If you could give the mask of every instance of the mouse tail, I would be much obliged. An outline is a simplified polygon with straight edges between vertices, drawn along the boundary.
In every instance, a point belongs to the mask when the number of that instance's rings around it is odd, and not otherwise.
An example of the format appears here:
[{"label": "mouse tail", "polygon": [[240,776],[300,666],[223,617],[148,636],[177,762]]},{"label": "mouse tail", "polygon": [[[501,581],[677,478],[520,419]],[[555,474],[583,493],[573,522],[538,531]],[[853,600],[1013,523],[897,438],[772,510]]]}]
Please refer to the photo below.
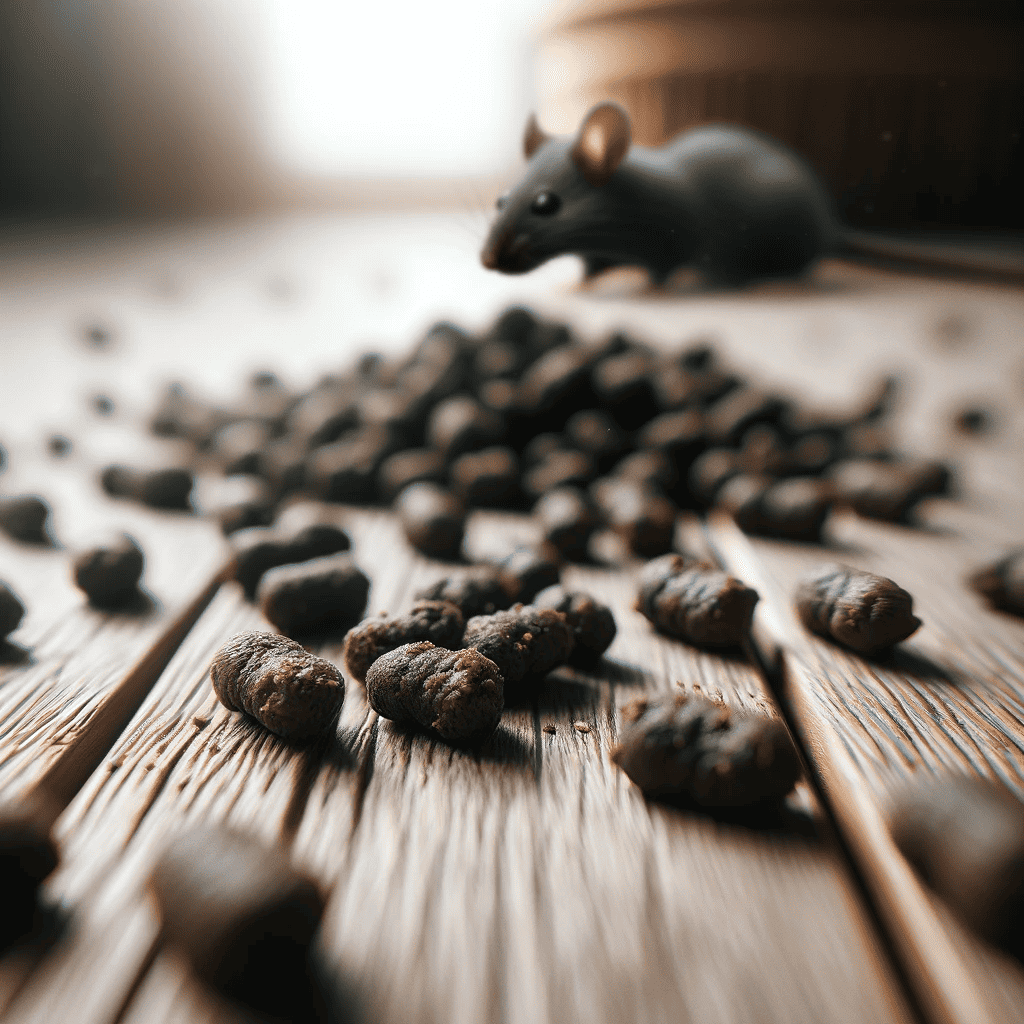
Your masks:
[{"label": "mouse tail", "polygon": [[843,228],[837,235],[836,255],[844,259],[889,269],[952,273],[1011,280],[1017,282],[1024,281],[1024,238],[1005,235],[934,233],[884,233]]}]

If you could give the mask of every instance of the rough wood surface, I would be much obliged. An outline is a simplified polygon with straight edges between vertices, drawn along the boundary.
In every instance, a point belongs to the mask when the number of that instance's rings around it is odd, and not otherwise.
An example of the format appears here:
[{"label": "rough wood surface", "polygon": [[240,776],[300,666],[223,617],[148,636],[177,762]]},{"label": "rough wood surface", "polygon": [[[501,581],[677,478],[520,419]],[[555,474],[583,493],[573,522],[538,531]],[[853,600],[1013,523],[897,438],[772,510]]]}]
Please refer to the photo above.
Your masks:
[{"label": "rough wood surface", "polygon": [[[572,291],[577,269],[561,261],[521,281],[485,273],[476,261],[481,221],[371,218],[208,227],[123,236],[90,234],[0,252],[7,382],[0,429],[11,456],[2,491],[43,490],[54,503],[60,540],[91,524],[129,527],[153,554],[145,582],[160,603],[145,619],[107,618],[87,609],[66,579],[66,552],[0,544],[0,572],[28,597],[31,611],[0,671],[0,791],[15,796],[43,783],[68,807],[56,822],[64,864],[46,888],[69,922],[52,949],[0,959],[0,1000],[5,1020],[145,1023],[230,1020],[157,944],[158,922],[143,886],[166,836],[192,819],[222,820],[284,846],[333,891],[322,939],[327,955],[365,991],[371,1021],[907,1021],[917,1019],[902,971],[929,1023],[1014,1020],[1024,1003],[1019,966],[963,932],[896,854],[883,823],[891,790],[915,771],[971,770],[1024,786],[1021,689],[1024,637],[1020,621],[988,611],[960,583],[966,570],[1021,540],[1021,292],[1004,286],[882,274],[825,263],[810,280],[724,295],[683,284],[677,294],[645,295],[625,275]],[[757,639],[768,666],[776,647],[786,652],[778,679],[847,848],[838,850],[813,786],[801,785],[778,821],[736,820],[645,803],[608,760],[625,702],[641,692],[686,687],[775,714],[775,702],[755,668],[740,658],[704,654],[656,635],[631,607],[636,564],[571,568],[566,578],[613,604],[621,632],[599,672],[559,671],[545,688],[508,709],[497,735],[474,755],[379,721],[354,685],[331,741],[291,747],[216,703],[206,673],[211,656],[232,633],[266,625],[233,584],[223,585],[199,617],[224,552],[219,537],[193,518],[137,510],[97,494],[94,471],[119,453],[124,426],[137,424],[162,376],[183,376],[224,398],[248,371],[267,364],[299,387],[347,363],[367,345],[398,353],[440,315],[480,329],[510,300],[528,301],[595,340],[618,328],[670,348],[709,334],[732,364],[826,408],[848,407],[883,371],[900,373],[905,393],[897,428],[912,452],[953,455],[961,464],[959,500],[931,505],[924,532],[837,519],[832,547],[815,549],[747,540],[720,523],[709,532],[724,562],[761,591]],[[913,591],[926,626],[890,663],[867,663],[805,636],[789,615],[789,585],[805,564],[833,557],[878,569]],[[445,568],[410,553],[389,515],[338,509],[374,582],[369,610],[400,611]],[[468,544],[475,557],[499,554],[535,528],[517,516],[475,516]],[[994,408],[1000,428],[992,437],[966,440],[951,433],[951,413],[970,401]],[[83,412],[88,390],[110,390],[120,410],[109,427]],[[42,437],[57,427],[76,439],[73,457],[58,463],[42,455]],[[94,321],[111,329],[107,348],[83,344],[83,328]],[[682,527],[684,545],[702,543],[692,521]]]}]

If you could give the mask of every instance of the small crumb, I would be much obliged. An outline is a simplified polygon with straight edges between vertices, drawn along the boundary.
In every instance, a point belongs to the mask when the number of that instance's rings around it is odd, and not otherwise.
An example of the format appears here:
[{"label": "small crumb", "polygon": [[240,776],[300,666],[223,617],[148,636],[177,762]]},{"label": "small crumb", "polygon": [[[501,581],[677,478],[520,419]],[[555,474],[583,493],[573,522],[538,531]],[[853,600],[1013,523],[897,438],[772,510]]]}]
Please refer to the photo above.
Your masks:
[{"label": "small crumb", "polygon": [[115,410],[115,403],[109,396],[99,393],[91,397],[91,402],[93,409],[98,415],[107,416],[111,415]]},{"label": "small crumb", "polygon": [[72,448],[72,441],[64,435],[55,433],[50,436],[47,441],[47,446],[51,455],[57,458],[63,457],[69,454]]},{"label": "small crumb", "polygon": [[107,767],[109,772],[113,772],[118,770],[123,766],[123,762],[119,760],[109,761]]},{"label": "small crumb", "polygon": [[210,722],[210,718],[198,714],[193,716],[193,723],[199,728],[205,728]]},{"label": "small crumb", "polygon": [[148,772],[155,770],[156,767],[155,762],[150,762],[144,766],[144,770]]},{"label": "small crumb", "polygon": [[575,730],[581,733],[590,733],[591,731],[590,726],[585,723],[586,722],[578,721],[573,723],[573,726]]},{"label": "small crumb", "polygon": [[543,727],[542,731],[547,734],[554,735],[556,732],[556,727],[552,724],[548,724]]}]

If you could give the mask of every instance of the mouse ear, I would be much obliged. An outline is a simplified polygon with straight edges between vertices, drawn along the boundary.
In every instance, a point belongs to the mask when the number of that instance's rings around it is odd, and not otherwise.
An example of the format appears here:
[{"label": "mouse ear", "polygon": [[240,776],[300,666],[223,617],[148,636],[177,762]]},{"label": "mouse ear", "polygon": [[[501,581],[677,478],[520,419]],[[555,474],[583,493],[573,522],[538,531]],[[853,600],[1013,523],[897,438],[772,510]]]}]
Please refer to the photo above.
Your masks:
[{"label": "mouse ear", "polygon": [[545,134],[538,124],[535,114],[531,113],[525,129],[523,142],[524,154],[528,160],[544,142],[548,141],[549,136]]},{"label": "mouse ear", "polygon": [[627,153],[631,142],[631,130],[628,116],[623,108],[613,103],[603,103],[591,109],[580,128],[570,154],[576,166],[591,185],[598,187],[606,182]]}]

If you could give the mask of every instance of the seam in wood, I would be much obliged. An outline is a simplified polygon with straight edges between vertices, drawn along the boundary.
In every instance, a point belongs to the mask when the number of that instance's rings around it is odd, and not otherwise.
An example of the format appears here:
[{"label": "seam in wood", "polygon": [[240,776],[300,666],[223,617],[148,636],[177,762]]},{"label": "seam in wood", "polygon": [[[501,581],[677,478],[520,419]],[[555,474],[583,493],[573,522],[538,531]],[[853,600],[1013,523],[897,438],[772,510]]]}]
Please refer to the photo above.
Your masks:
[{"label": "seam in wood", "polygon": [[219,588],[223,569],[219,571],[195,600],[176,618],[148,652],[136,664],[107,698],[99,705],[82,730],[77,741],[47,771],[34,786],[37,791],[63,808],[67,806],[121,735],[189,632],[213,598]]}]

